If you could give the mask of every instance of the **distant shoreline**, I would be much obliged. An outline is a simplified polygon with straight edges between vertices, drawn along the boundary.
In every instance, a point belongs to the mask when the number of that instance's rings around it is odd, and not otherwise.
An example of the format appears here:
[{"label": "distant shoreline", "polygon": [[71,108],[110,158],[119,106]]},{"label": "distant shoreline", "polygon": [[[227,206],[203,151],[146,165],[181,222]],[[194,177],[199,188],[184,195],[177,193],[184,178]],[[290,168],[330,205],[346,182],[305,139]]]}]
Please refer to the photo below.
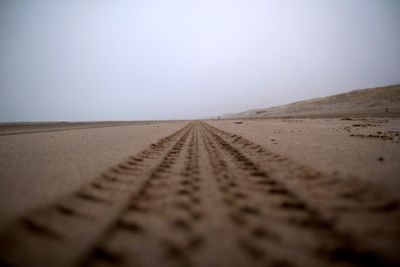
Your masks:
[{"label": "distant shoreline", "polygon": [[[6,123],[0,123],[0,136],[37,133],[50,132],[64,131],[85,129],[127,126],[156,123],[163,122],[161,121],[103,121],[101,122],[97,121],[95,122],[38,122]],[[167,121],[170,122],[175,122],[173,121]]]}]

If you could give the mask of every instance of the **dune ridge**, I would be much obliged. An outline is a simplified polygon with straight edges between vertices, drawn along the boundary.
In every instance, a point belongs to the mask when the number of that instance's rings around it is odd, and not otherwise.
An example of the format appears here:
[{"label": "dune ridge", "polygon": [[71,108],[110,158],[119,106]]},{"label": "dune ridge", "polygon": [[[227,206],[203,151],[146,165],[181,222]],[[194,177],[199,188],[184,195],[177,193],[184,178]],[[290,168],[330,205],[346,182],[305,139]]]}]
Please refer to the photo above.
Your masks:
[{"label": "dune ridge", "polygon": [[242,112],[222,115],[221,118],[253,118],[276,117],[333,117],[350,115],[354,116],[389,117],[400,117],[400,84],[382,87],[355,90],[345,93],[324,97],[311,99],[292,103],[285,105],[260,109],[254,109]]}]

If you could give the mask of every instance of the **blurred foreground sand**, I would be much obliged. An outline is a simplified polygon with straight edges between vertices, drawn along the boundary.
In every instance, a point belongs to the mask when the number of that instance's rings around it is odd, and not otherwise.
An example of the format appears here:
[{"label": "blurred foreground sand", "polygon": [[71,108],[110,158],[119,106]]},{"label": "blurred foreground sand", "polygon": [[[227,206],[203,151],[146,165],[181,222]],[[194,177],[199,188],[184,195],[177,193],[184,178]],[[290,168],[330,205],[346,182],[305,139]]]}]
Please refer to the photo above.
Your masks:
[{"label": "blurred foreground sand", "polygon": [[400,197],[399,193],[400,161],[400,120],[392,118],[338,118],[334,119],[302,119],[230,120],[199,122],[171,122],[77,129],[51,131],[48,127],[44,132],[30,128],[29,133],[8,130],[7,135],[0,136],[0,203],[2,231],[0,235],[0,265],[13,266],[263,266],[399,266],[398,246],[400,238]]}]

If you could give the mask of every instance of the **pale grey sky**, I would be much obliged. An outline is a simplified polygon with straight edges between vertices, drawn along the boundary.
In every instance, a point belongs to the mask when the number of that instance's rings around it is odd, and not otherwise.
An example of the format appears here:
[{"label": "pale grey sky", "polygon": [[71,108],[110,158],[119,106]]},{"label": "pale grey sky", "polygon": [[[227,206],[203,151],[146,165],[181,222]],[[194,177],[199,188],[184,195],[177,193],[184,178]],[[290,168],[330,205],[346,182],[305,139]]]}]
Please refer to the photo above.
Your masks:
[{"label": "pale grey sky", "polygon": [[339,0],[291,1],[241,0],[158,1],[88,0],[43,1],[39,0],[0,0],[0,121],[121,120],[138,120],[196,118],[277,105],[310,98],[329,95],[354,89],[400,83],[400,1]]}]

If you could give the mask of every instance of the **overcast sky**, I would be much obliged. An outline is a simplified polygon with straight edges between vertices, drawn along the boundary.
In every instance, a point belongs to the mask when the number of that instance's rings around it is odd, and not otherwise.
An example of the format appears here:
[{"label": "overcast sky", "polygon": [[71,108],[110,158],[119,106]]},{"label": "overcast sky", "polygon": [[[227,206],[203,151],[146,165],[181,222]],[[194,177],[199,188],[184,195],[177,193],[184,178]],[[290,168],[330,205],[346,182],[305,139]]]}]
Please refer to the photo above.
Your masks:
[{"label": "overcast sky", "polygon": [[242,0],[156,1],[82,0],[48,1],[0,0],[0,121],[129,120],[196,118],[277,105],[310,98],[329,95],[355,89],[400,83],[400,1],[337,0],[291,1]]}]

